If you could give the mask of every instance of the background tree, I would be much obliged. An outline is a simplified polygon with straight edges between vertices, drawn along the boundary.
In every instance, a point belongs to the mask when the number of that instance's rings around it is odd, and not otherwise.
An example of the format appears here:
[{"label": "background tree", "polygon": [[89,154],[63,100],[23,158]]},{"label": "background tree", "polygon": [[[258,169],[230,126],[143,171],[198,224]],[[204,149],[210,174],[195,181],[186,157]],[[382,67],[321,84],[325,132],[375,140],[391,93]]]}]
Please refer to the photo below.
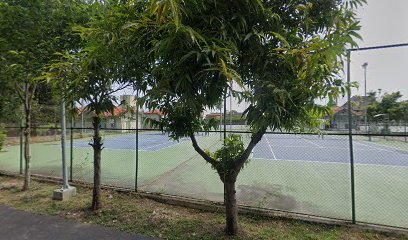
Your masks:
[{"label": "background tree", "polygon": [[368,118],[372,121],[379,121],[375,116],[379,114],[387,114],[388,120],[392,121],[399,122],[405,121],[406,117],[406,112],[408,111],[407,106],[407,102],[401,100],[402,96],[398,90],[397,92],[390,93],[390,94],[386,93],[382,96],[380,102],[376,97],[373,91],[370,96],[373,96],[373,100],[369,106],[368,105],[367,110]]},{"label": "background tree", "polygon": [[[101,156],[103,145],[101,134],[101,118],[103,113],[113,112],[117,99],[115,93],[142,81],[137,79],[144,77],[143,73],[147,67],[147,62],[141,61],[131,47],[123,47],[132,44],[133,39],[122,38],[122,27],[131,19],[135,19],[143,10],[141,4],[127,4],[113,0],[93,2],[90,9],[91,20],[84,26],[77,26],[76,31],[81,35],[83,47],[76,53],[65,52],[60,54],[60,59],[51,64],[45,77],[53,82],[57,89],[63,93],[64,99],[68,102],[75,101],[79,103],[82,99],[86,105],[85,108],[94,114],[92,122],[94,133],[91,145],[94,152],[94,182],[92,204],[91,209],[96,210],[101,209]],[[126,41],[126,45],[118,41]]]},{"label": "background tree", "polygon": [[[272,1],[250,0],[220,1],[168,0],[163,1],[151,0],[149,12],[139,21],[126,26],[130,36],[148,40],[149,63],[153,67],[150,78],[145,78],[143,104],[152,109],[158,109],[165,114],[166,130],[172,138],[190,137],[195,150],[216,170],[226,190],[226,213],[227,233],[233,235],[237,233],[236,179],[256,144],[260,141],[267,129],[277,130],[299,131],[316,126],[319,115],[328,112],[328,108],[319,106],[314,103],[315,98],[334,97],[345,89],[340,77],[346,45],[354,45],[353,37],[358,37],[356,32],[359,28],[353,9],[364,0],[296,1]],[[231,136],[226,139],[222,148],[213,153],[201,149],[196,140],[195,133],[204,129],[201,120],[201,113],[206,109],[215,109],[228,90],[232,91],[235,97],[250,104],[244,113],[245,119],[253,134],[249,143],[245,148],[239,136]],[[232,81],[242,88],[239,92],[228,88]]]},{"label": "background tree", "polygon": [[24,108],[25,123],[24,130],[24,139],[25,177],[23,190],[29,190],[31,157],[30,152],[30,142],[32,103],[38,86],[36,78],[40,76],[43,69],[54,57],[53,53],[57,51],[61,51],[65,49],[71,49],[72,45],[76,43],[76,37],[72,34],[71,27],[71,23],[81,21],[82,5],[80,0],[61,1],[57,0],[35,0],[31,1],[17,0],[5,0],[0,2],[0,58],[3,64],[1,78],[5,81],[11,84]]}]

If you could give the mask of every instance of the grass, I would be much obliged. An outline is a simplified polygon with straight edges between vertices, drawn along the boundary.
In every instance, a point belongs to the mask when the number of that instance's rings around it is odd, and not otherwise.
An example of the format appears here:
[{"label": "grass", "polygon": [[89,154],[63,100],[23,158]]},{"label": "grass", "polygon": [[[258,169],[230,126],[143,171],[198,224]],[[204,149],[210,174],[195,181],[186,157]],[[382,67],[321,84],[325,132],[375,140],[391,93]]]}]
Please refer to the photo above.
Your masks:
[{"label": "grass", "polygon": [[64,202],[51,200],[52,191],[61,186],[56,184],[33,181],[31,190],[27,192],[21,192],[22,179],[3,176],[0,176],[0,204],[7,205],[22,210],[44,214],[55,215],[85,223],[97,224],[112,227],[123,231],[168,239],[317,239],[356,239],[408,239],[408,237],[403,235],[381,233],[353,228],[310,223],[294,220],[277,219],[257,216],[241,215],[239,219],[241,229],[239,236],[232,238],[224,235],[224,215],[220,213],[207,212],[162,204],[131,193],[120,193],[110,190],[103,190],[103,209],[94,213],[88,209],[91,203],[91,189],[78,187],[78,194],[72,201]]}]

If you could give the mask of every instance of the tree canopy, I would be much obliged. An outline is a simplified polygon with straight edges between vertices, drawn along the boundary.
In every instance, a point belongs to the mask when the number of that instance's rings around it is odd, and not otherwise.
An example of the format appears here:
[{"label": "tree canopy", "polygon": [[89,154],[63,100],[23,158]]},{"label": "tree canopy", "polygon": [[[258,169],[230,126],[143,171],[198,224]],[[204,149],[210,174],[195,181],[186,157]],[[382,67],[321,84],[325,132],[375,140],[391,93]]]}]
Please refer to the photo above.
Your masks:
[{"label": "tree canopy", "polygon": [[148,62],[143,60],[144,52],[141,44],[136,44],[134,38],[129,38],[123,34],[122,27],[133,20],[139,20],[145,6],[143,2],[127,3],[120,1],[108,0],[92,2],[89,6],[89,21],[81,26],[77,26],[73,29],[81,36],[81,47],[73,51],[60,52],[58,60],[52,62],[48,67],[48,73],[43,77],[53,83],[56,89],[60,91],[66,101],[73,102],[84,101],[87,110],[93,114],[93,127],[94,131],[93,140],[90,144],[94,150],[94,184],[92,206],[93,211],[101,208],[101,155],[103,143],[100,133],[100,125],[102,113],[113,112],[115,106],[118,102],[115,93],[129,87],[137,88],[138,83],[144,84],[142,80],[147,76]]},{"label": "tree canopy", "polygon": [[379,118],[374,116],[381,114],[386,114],[389,120],[393,120],[397,122],[402,122],[408,120],[408,101],[401,101],[402,95],[398,90],[397,92],[389,93],[384,94],[380,99],[376,98],[375,92],[371,92],[369,95],[372,100],[370,104],[367,107],[367,115],[370,121],[384,121],[384,118]]},{"label": "tree canopy", "polygon": [[[356,7],[366,1],[360,0],[335,0],[323,1],[319,0],[271,1],[264,0],[204,1],[189,0],[181,1],[169,0],[165,1],[151,0],[148,10],[142,19],[126,26],[130,36],[147,43],[148,57],[151,73],[140,85],[145,93],[140,104],[144,104],[153,109],[158,109],[165,114],[166,131],[175,139],[190,137],[196,151],[216,169],[226,187],[227,227],[229,233],[236,234],[236,219],[235,182],[238,174],[247,160],[253,148],[260,140],[267,129],[298,131],[316,126],[320,115],[330,110],[315,103],[315,99],[326,97],[332,99],[347,87],[340,77],[347,47],[355,46],[355,38],[359,37],[357,33],[360,27],[354,13]],[[250,143],[244,149],[240,139],[233,136],[225,141],[223,148],[212,154],[201,149],[195,139],[194,133],[204,129],[201,115],[204,109],[216,108],[227,92],[231,91],[234,96],[250,105],[244,113],[247,124],[251,127],[252,135]],[[232,82],[240,86],[240,90],[235,91],[231,88]]]},{"label": "tree canopy", "polygon": [[84,3],[79,0],[64,1],[54,0],[34,0],[30,1],[18,0],[5,0],[0,2],[0,54],[1,68],[0,82],[5,87],[4,89],[11,98],[20,99],[19,103],[24,106],[25,126],[24,134],[25,138],[24,143],[25,165],[25,178],[23,190],[29,190],[31,157],[30,150],[30,134],[32,107],[38,84],[38,79],[42,74],[47,64],[55,57],[54,53],[65,50],[69,50],[75,47],[79,38],[72,31],[72,25],[79,23],[83,20],[84,14]]},{"label": "tree canopy", "polygon": [[354,44],[352,37],[357,35],[358,23],[348,5],[352,3],[356,4],[362,1],[274,1],[207,1],[201,4],[194,1],[184,1],[173,6],[173,1],[151,1],[151,11],[148,18],[144,20],[144,28],[136,23],[134,27],[138,32],[142,31],[151,41],[151,63],[154,67],[151,78],[147,82],[145,101],[149,107],[159,109],[171,118],[186,118],[174,120],[183,124],[170,129],[177,137],[188,136],[200,127],[195,125],[195,121],[184,121],[190,119],[199,119],[204,108],[215,108],[224,95],[232,80],[241,86],[242,91],[234,91],[235,96],[251,104],[245,113],[247,122],[255,131],[268,128],[293,130],[307,123],[312,123],[313,117],[310,112],[323,110],[313,102],[315,98],[331,97],[340,91],[339,87],[342,82],[339,74],[343,66],[342,58],[347,44]]}]

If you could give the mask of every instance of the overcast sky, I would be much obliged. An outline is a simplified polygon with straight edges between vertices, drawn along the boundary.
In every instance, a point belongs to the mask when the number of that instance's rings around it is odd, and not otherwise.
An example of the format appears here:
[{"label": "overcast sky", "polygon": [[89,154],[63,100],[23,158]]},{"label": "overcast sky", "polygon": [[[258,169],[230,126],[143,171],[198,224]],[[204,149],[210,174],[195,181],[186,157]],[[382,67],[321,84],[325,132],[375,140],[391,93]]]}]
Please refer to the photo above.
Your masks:
[{"label": "overcast sky", "polygon": [[[360,89],[352,91],[364,96],[364,72],[361,66],[364,62],[368,62],[367,73],[367,91],[382,89],[382,93],[387,92],[401,91],[405,99],[408,99],[408,47],[401,48],[358,52],[352,53],[351,74],[351,80],[356,81],[360,83]],[[363,41],[359,43],[359,47],[369,47],[379,45],[385,45],[403,43],[408,43],[408,0],[367,0],[367,4],[358,10],[358,17],[360,18],[362,28],[359,34],[363,37]]]}]

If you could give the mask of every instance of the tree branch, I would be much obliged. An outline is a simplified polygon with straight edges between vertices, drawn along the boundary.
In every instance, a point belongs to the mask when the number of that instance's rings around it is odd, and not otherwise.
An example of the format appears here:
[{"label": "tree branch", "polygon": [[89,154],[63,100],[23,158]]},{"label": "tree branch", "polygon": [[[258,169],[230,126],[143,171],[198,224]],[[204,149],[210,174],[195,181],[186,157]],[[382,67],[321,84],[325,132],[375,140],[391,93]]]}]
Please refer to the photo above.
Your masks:
[{"label": "tree branch", "polygon": [[25,99],[23,95],[23,94],[25,91],[17,82],[16,87],[16,91],[20,100],[23,102],[24,102],[24,98]]},{"label": "tree branch", "polygon": [[125,83],[127,84],[120,84],[122,85],[118,87],[107,92],[107,95],[110,95],[114,93],[122,90],[126,88],[131,86],[131,84],[129,83]]},{"label": "tree branch", "polygon": [[194,149],[195,149],[197,153],[198,153],[209,163],[215,167],[217,166],[218,162],[211,157],[206,153],[199,147],[195,138],[194,134],[191,134],[190,137],[192,141]]},{"label": "tree branch", "polygon": [[253,149],[256,145],[262,138],[267,128],[262,128],[264,129],[261,129],[253,135],[252,134],[251,140],[247,147],[241,156],[236,163],[234,167],[234,172],[239,173],[243,165],[249,157]]}]

